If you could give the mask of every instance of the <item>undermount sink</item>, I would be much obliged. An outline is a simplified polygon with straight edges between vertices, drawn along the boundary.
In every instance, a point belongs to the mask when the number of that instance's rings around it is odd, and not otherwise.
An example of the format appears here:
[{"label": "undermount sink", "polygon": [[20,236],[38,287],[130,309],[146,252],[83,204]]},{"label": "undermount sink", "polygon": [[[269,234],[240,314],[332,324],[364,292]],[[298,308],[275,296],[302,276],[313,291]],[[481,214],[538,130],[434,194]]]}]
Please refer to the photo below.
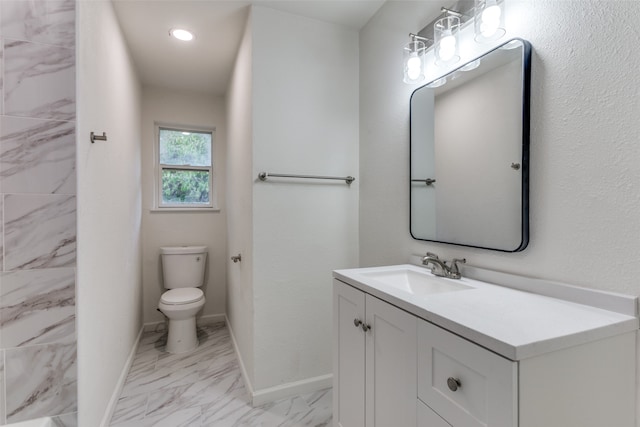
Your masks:
[{"label": "undermount sink", "polygon": [[419,272],[411,268],[399,267],[398,269],[364,272],[360,274],[365,277],[399,289],[417,296],[423,296],[449,292],[474,289],[474,287],[459,283],[452,280],[434,276],[427,272]]}]

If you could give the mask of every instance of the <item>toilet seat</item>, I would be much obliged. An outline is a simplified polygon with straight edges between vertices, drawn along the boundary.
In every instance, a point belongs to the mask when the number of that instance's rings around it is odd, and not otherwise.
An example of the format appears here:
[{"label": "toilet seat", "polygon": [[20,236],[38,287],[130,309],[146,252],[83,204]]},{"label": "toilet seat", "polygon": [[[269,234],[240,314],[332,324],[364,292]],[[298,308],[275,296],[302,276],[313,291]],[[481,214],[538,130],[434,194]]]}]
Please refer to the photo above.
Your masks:
[{"label": "toilet seat", "polygon": [[198,288],[175,288],[177,289],[172,289],[162,294],[160,302],[164,304],[171,305],[177,305],[188,304],[200,301],[204,298],[204,294],[202,290]]}]

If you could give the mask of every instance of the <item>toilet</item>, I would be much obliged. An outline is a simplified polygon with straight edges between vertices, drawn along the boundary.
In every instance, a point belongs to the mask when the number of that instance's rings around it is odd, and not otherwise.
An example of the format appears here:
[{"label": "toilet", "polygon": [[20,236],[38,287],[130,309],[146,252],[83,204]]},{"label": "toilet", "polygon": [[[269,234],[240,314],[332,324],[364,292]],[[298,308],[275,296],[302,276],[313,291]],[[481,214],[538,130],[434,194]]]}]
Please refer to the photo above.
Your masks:
[{"label": "toilet", "polygon": [[205,303],[204,293],[200,288],[203,284],[207,253],[207,246],[181,246],[177,247],[160,247],[164,286],[168,290],[162,294],[158,308],[169,320],[166,349],[167,353],[183,353],[191,351],[198,347],[198,341],[196,331],[196,314],[201,310]]}]

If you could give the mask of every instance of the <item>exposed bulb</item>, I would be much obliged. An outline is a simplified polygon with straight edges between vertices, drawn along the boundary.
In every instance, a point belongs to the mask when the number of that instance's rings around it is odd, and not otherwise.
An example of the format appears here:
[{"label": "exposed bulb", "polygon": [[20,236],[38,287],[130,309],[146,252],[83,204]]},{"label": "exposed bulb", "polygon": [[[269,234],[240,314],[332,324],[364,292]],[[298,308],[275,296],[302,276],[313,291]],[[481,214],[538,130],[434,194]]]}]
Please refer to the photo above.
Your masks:
[{"label": "exposed bulb", "polygon": [[421,75],[421,60],[418,56],[416,52],[412,52],[411,55],[407,61],[407,77],[411,80],[418,80]]},{"label": "exposed bulb", "polygon": [[424,56],[425,47],[423,42],[414,38],[412,41],[406,44],[403,50],[403,81],[408,84],[415,84],[424,80],[423,70],[424,70]]},{"label": "exposed bulb", "polygon": [[446,62],[450,60],[455,56],[456,44],[456,38],[452,35],[447,35],[440,40],[438,50],[439,57],[442,61]]},{"label": "exposed bulb", "polygon": [[502,13],[501,9],[495,2],[492,5],[485,7],[481,15],[480,31],[483,37],[489,38],[497,31],[500,26],[501,13]]}]

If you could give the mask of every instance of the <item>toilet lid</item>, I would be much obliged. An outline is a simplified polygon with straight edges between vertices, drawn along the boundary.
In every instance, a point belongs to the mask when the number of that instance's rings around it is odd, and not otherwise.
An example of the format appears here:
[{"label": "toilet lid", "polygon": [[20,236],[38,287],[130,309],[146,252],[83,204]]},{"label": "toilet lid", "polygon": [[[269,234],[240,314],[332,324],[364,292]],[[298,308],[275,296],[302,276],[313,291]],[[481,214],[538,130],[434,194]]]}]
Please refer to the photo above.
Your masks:
[{"label": "toilet lid", "polygon": [[168,291],[162,294],[161,298],[161,302],[167,304],[186,304],[196,302],[203,299],[204,295],[201,289],[197,288],[176,288]]}]

